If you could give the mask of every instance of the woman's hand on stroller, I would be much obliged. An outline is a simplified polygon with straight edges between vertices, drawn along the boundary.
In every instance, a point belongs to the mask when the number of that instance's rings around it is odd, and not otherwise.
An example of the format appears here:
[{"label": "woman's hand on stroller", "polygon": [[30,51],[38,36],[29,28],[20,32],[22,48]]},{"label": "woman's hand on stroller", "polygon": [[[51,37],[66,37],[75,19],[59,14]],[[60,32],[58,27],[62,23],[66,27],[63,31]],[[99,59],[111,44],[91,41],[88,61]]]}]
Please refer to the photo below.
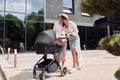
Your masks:
[{"label": "woman's hand on stroller", "polygon": [[58,44],[62,44],[63,43],[62,39],[58,38],[57,37],[56,41]]}]

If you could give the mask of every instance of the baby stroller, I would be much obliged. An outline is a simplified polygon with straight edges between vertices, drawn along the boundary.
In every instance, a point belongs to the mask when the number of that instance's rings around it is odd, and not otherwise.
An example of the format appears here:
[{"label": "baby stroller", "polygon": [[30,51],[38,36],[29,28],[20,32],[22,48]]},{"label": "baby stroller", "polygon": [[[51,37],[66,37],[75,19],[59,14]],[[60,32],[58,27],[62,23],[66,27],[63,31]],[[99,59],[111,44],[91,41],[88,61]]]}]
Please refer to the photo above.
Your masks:
[{"label": "baby stroller", "polygon": [[[36,40],[35,41],[34,45],[35,47],[36,54],[44,54],[42,58],[34,65],[33,72],[33,77],[35,80],[36,76],[36,70],[41,70],[41,73],[39,75],[39,79],[42,80],[44,79],[44,73],[47,72],[48,72],[48,73],[57,71],[57,69],[60,69],[61,74],[64,76],[67,72],[67,68],[65,67],[63,68],[59,65],[58,60],[58,55],[62,50],[64,46],[65,45],[58,45],[56,42],[55,32],[52,30],[46,30],[44,31],[39,33],[39,34]],[[47,55],[48,54],[53,54],[53,60],[52,58],[48,58]]]}]

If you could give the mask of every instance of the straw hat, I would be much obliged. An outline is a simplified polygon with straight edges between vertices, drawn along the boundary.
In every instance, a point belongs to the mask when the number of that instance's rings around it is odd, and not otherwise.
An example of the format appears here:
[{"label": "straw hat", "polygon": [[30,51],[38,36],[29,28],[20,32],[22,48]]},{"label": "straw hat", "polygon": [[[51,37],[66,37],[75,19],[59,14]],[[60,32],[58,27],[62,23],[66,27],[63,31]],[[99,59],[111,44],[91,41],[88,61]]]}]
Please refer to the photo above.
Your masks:
[{"label": "straw hat", "polygon": [[68,20],[68,15],[63,13],[60,15],[63,16]]}]

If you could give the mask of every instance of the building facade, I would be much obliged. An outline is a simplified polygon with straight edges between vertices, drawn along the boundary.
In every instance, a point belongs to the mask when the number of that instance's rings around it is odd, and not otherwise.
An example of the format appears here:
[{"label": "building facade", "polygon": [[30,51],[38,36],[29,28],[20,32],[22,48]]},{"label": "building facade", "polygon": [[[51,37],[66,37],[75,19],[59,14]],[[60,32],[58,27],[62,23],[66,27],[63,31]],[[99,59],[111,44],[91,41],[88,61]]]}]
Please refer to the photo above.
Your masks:
[{"label": "building facade", "polygon": [[[106,36],[106,29],[101,28],[99,31],[97,27],[94,27],[94,22],[98,19],[102,17],[103,16],[96,15],[92,16],[86,13],[83,13],[78,10],[79,9],[80,1],[81,0],[68,0],[70,1],[66,0],[44,0],[44,17],[45,22],[50,23],[54,23],[56,22],[58,13],[62,13],[62,12],[67,14],[68,15],[70,20],[74,21],[77,25],[79,30],[79,35],[81,39],[81,48],[84,49],[84,48],[89,49],[96,49],[98,45],[98,42],[100,38]],[[99,35],[100,33],[101,30],[102,30],[103,30],[103,32],[102,36]],[[67,5],[67,1],[70,4],[68,5]],[[65,2],[66,4],[64,4]]]},{"label": "building facade", "polygon": [[[84,48],[89,49],[96,49],[98,45],[99,40],[104,37],[108,35],[108,30],[109,28],[109,33],[112,34],[120,31],[118,30],[120,29],[116,29],[113,24],[112,27],[108,28],[108,27],[102,25],[102,27],[95,27],[94,24],[96,20],[102,17],[97,15],[92,16],[86,13],[83,13],[78,10],[80,0],[34,0],[14,0],[16,1],[10,0],[0,0],[0,6],[1,4],[0,11],[0,45],[4,47],[10,47],[14,49],[14,48],[18,48],[19,50],[19,44],[22,42],[24,46],[25,50],[25,51],[30,50],[34,50],[34,42],[38,33],[41,31],[48,29],[48,27],[52,28],[53,24],[57,21],[57,14],[63,12],[67,14],[68,14],[70,20],[74,21],[77,25],[79,30],[79,35],[81,39],[81,48],[84,49]],[[50,23],[50,26],[49,24],[47,25],[46,23]]]},{"label": "building facade", "polygon": [[[22,42],[24,44],[25,48],[26,51],[27,49],[27,48],[31,47],[32,49],[33,43],[30,43],[35,41],[31,40],[34,38],[28,37],[33,34],[35,33],[30,33],[33,31],[28,31],[36,28],[35,27],[34,25],[37,25],[39,27],[43,26],[44,22],[44,19],[42,17],[45,15],[41,14],[43,15],[39,14],[42,13],[43,9],[43,2],[44,0],[16,0],[12,1],[14,0],[0,0],[0,6],[1,4],[0,11],[0,33],[1,31],[0,36],[0,45],[4,47],[10,47],[14,49],[15,48],[19,49],[19,44]],[[31,28],[30,30],[30,26],[34,26]],[[38,17],[39,19],[35,18]],[[40,19],[41,18],[43,19]]]}]

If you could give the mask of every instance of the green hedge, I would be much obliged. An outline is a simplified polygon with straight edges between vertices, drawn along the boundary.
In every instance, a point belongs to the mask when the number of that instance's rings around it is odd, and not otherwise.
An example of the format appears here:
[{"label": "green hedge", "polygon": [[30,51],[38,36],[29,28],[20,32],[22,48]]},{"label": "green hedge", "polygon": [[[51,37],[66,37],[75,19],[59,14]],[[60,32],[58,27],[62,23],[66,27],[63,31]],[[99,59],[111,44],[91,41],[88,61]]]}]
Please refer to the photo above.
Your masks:
[{"label": "green hedge", "polygon": [[120,56],[120,34],[115,34],[110,37],[106,37],[102,38],[99,42],[100,49],[106,50],[112,54],[116,56]]},{"label": "green hedge", "polygon": [[[112,54],[116,56],[120,56],[120,34],[115,34],[110,37],[106,37],[101,39],[99,42],[100,49],[102,49],[106,50]],[[120,80],[120,67],[116,72],[114,76],[119,80]]]},{"label": "green hedge", "polygon": [[120,80],[120,67],[116,72],[114,76],[119,80]]}]

